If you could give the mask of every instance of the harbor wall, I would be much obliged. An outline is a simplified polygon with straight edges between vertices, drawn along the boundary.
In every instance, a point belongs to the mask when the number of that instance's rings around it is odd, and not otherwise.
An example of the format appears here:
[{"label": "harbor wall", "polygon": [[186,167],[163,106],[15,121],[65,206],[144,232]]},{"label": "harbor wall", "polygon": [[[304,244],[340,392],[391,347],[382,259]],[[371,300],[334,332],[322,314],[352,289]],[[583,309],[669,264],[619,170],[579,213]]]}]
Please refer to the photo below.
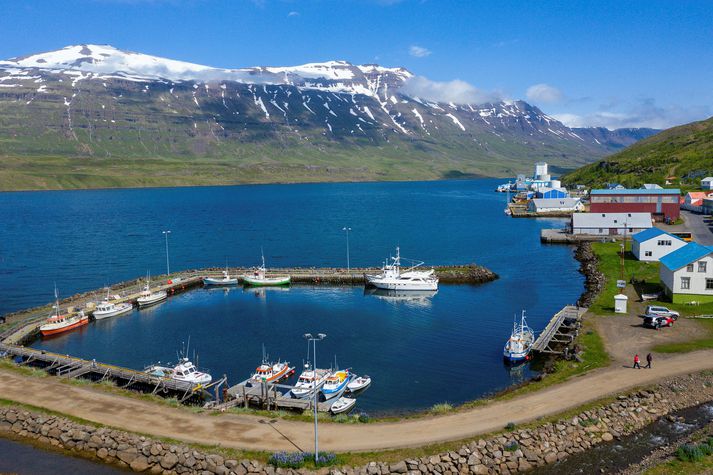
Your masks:
[{"label": "harbor wall", "polygon": [[[618,396],[613,401],[552,422],[521,429],[514,428],[497,435],[471,441],[452,451],[389,463],[374,461],[359,467],[332,467],[318,472],[336,475],[364,475],[448,473],[507,474],[522,472],[553,463],[602,443],[608,443],[637,431],[659,418],[676,411],[713,400],[713,376],[707,372],[667,379],[649,388]],[[53,447],[141,472],[170,475],[183,474],[307,474],[315,472],[302,469],[296,470],[276,468],[254,460],[239,460],[226,458],[222,455],[176,443],[169,443],[113,429],[78,423],[61,416],[49,415],[14,407],[0,407],[0,437],[3,433],[43,445]]]}]

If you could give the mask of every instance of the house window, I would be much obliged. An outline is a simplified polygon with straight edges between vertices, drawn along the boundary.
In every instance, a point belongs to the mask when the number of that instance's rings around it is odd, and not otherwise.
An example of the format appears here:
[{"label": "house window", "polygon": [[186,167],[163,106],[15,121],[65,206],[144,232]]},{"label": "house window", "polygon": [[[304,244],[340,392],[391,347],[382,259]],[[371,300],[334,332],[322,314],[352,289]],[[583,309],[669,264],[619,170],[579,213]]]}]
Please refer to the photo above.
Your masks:
[{"label": "house window", "polygon": [[698,272],[700,272],[705,273],[707,270],[707,262],[705,261],[699,261],[698,264]]},{"label": "house window", "polygon": [[686,270],[688,272],[693,272],[694,270],[694,265],[692,264],[688,264]]},{"label": "house window", "polygon": [[706,290],[713,290],[713,279],[708,278],[707,280],[706,278]]},{"label": "house window", "polygon": [[648,257],[652,257],[652,251],[645,251],[645,256]]},{"label": "house window", "polygon": [[[682,277],[681,280],[681,289],[684,290],[689,290],[690,288],[690,277]],[[713,280],[713,279],[709,279],[712,280]]]}]

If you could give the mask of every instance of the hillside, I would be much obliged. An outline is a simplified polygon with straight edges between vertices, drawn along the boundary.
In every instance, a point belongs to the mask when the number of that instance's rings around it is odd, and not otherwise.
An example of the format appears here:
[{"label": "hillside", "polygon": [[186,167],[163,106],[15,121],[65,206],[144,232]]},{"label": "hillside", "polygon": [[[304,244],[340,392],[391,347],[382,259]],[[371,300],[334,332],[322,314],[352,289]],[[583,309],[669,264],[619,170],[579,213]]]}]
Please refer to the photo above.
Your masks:
[{"label": "hillside", "polygon": [[407,87],[415,75],[404,69],[335,61],[290,67],[216,68],[119,50],[107,45],[80,45],[0,62],[0,190],[321,181],[408,180],[510,175],[529,170],[534,162],[546,159],[555,173],[573,169],[654,133],[649,129],[571,129],[524,101],[506,101],[488,104],[454,104],[418,97]]},{"label": "hillside", "polygon": [[672,128],[640,141],[620,152],[583,167],[564,177],[563,182],[570,184],[585,184],[589,186],[601,187],[606,183],[613,182],[620,183],[628,187],[638,187],[645,183],[653,183],[664,184],[667,177],[676,177],[670,182],[684,186],[698,187],[701,178],[713,175],[713,118]]}]

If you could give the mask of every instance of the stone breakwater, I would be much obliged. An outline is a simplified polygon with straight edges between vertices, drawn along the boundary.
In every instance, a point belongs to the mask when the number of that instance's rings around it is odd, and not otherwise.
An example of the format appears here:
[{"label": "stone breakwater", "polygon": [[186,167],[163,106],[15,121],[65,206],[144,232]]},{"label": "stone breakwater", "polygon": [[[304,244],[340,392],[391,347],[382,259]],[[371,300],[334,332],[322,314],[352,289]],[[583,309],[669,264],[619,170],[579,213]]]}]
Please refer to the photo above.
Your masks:
[{"label": "stone breakwater", "polygon": [[[709,372],[669,379],[651,388],[619,396],[612,402],[554,422],[549,422],[533,428],[517,429],[491,437],[472,441],[453,451],[390,463],[376,461],[360,467],[333,467],[319,472],[335,475],[436,474],[508,474],[526,471],[561,460],[572,454],[584,451],[598,444],[631,434],[668,413],[713,400],[713,376]],[[35,441],[43,445],[52,446],[141,472],[170,475],[179,474],[307,474],[311,471],[276,468],[253,460],[235,460],[184,445],[167,443],[117,430],[76,423],[66,418],[9,407],[0,409],[0,436],[4,432]]]},{"label": "stone breakwater", "polygon": [[594,253],[590,242],[582,242],[578,244],[574,254],[576,260],[580,262],[580,267],[579,271],[585,276],[585,290],[576,304],[582,307],[589,307],[598,294],[599,295],[605,284],[605,276],[598,270],[598,258]]}]

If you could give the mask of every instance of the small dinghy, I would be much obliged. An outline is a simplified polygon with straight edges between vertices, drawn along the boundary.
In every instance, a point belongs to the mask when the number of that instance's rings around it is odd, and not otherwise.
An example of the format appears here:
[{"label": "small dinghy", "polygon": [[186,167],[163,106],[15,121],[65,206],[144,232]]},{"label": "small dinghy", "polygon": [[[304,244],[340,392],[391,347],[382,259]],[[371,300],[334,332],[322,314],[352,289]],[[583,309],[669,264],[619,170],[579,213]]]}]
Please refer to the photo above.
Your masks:
[{"label": "small dinghy", "polygon": [[354,407],[356,403],[356,399],[351,398],[347,397],[339,397],[331,406],[329,411],[333,414],[337,414],[344,413],[350,411]]},{"label": "small dinghy", "polygon": [[354,393],[361,391],[369,387],[371,383],[371,378],[367,375],[363,376],[357,377],[347,384],[347,388],[349,392]]}]

